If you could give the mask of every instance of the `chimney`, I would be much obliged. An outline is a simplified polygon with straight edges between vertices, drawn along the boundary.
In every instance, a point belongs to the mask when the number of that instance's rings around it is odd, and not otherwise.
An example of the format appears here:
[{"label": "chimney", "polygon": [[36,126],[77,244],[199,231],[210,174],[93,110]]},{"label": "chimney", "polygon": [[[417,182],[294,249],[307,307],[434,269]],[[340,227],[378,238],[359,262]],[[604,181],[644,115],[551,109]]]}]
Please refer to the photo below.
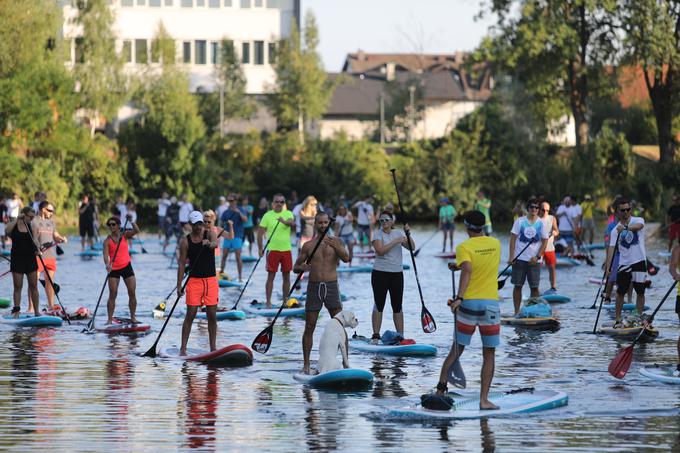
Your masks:
[{"label": "chimney", "polygon": [[396,75],[395,73],[396,71],[394,62],[387,62],[385,66],[386,81],[391,81],[395,80]]},{"label": "chimney", "polygon": [[356,57],[358,61],[365,61],[366,59],[366,55],[363,50],[359,49],[358,50],[356,54]]},{"label": "chimney", "polygon": [[460,51],[456,51],[455,54],[455,62],[458,63],[462,63],[465,55],[464,52]]}]

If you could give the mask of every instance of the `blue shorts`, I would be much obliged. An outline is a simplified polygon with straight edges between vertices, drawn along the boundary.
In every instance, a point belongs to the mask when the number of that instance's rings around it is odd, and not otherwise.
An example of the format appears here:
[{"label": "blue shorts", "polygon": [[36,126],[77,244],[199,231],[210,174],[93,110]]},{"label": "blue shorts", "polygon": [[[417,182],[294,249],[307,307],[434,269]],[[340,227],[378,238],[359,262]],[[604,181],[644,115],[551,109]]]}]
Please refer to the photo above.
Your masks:
[{"label": "blue shorts", "polygon": [[574,241],[574,238],[573,231],[560,231],[560,238],[565,240],[566,241],[568,245],[573,245]]},{"label": "blue shorts", "polygon": [[615,283],[617,278],[617,273],[619,266],[619,253],[615,253],[611,264],[611,271],[608,278],[607,282],[610,283]]},{"label": "blue shorts", "polygon": [[455,224],[452,222],[443,222],[441,228],[444,231],[454,231],[455,229]]},{"label": "blue shorts", "polygon": [[470,345],[471,338],[475,331],[477,326],[479,326],[483,347],[492,348],[499,346],[500,342],[500,310],[498,300],[488,299],[464,299],[458,310],[456,328],[456,339],[459,344],[466,346]]},{"label": "blue shorts", "polygon": [[222,248],[224,250],[234,251],[241,250],[241,249],[243,245],[243,240],[240,238],[235,238],[231,239],[223,239]]}]

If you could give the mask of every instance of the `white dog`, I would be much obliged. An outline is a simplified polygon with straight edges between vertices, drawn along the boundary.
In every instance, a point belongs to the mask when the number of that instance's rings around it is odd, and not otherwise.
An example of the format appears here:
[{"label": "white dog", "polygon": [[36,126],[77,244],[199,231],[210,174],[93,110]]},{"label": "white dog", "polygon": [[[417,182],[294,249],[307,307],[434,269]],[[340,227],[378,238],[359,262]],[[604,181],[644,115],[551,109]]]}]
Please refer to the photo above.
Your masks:
[{"label": "white dog", "polygon": [[[349,368],[348,351],[348,340],[345,328],[356,328],[358,321],[353,312],[345,311],[341,311],[332,318],[326,325],[319,344],[319,359],[317,365],[318,374],[343,368]],[[339,348],[342,356],[342,365],[337,359],[337,352]]]}]

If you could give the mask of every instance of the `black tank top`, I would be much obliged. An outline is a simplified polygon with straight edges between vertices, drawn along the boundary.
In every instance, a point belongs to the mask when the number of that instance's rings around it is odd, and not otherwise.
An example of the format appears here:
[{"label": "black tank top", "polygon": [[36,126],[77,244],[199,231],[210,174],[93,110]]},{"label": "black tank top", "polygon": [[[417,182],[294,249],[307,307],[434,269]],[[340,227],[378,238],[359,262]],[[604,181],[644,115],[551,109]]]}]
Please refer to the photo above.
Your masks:
[{"label": "black tank top", "polygon": [[20,256],[33,256],[35,253],[35,248],[30,236],[28,232],[20,232],[17,224],[15,227],[11,232],[10,237],[12,240],[11,256],[12,258]]},{"label": "black tank top", "polygon": [[[194,243],[191,238],[191,234],[187,234],[188,248],[188,255],[190,270],[190,277],[197,278],[202,278],[215,277],[216,273],[214,252],[209,247],[203,246],[202,242]],[[204,238],[207,238],[207,232],[204,232]]]}]

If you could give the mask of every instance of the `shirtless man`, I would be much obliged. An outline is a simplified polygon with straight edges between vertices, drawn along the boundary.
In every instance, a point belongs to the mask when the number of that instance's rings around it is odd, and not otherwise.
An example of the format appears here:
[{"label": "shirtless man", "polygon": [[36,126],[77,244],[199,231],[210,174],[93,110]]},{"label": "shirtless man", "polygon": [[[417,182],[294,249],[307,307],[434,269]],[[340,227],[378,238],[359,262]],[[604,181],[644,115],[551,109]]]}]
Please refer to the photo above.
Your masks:
[{"label": "shirtless man", "polygon": [[320,212],[315,215],[314,231],[315,237],[303,245],[294,266],[294,272],[300,273],[309,271],[309,277],[307,289],[306,308],[306,317],[304,333],[302,338],[303,358],[303,373],[310,374],[310,354],[313,344],[313,335],[321,308],[324,304],[332,318],[342,310],[336,270],[339,260],[349,262],[349,255],[341,240],[335,237],[325,236],[310,263],[306,264],[307,260],[322,234],[330,226],[330,219],[327,213]]}]

